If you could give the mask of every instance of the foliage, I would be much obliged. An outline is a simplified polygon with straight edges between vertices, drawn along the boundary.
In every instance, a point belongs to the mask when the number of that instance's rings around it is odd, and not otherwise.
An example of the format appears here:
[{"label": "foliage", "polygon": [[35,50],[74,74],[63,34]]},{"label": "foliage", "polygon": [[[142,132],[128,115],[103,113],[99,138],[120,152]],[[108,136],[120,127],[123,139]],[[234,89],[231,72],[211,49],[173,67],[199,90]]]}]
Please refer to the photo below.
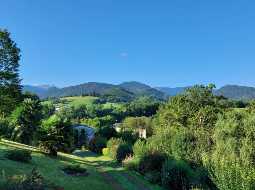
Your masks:
[{"label": "foliage", "polygon": [[124,141],[129,143],[130,144],[134,144],[138,139],[138,134],[133,132],[134,131],[123,131],[119,133],[118,132],[118,137],[122,139]]},{"label": "foliage", "polygon": [[104,127],[100,128],[97,134],[100,136],[101,136],[107,139],[108,140],[113,137],[117,137],[117,133],[115,129],[112,127]]},{"label": "foliage", "polygon": [[109,148],[103,148],[102,150],[102,154],[105,156],[109,156]]},{"label": "foliage", "polygon": [[21,49],[17,48],[16,44],[10,37],[10,33],[6,30],[4,30],[0,29],[0,103],[1,101],[0,110],[0,114],[4,114],[7,115],[11,113],[15,108],[16,105],[19,104],[22,98],[21,95],[21,86],[20,84],[21,80],[20,80],[18,71],[19,67],[20,54],[20,50]]},{"label": "foliage", "polygon": [[12,123],[15,127],[12,135],[12,139],[19,142],[26,144],[31,144],[33,139],[34,139],[34,135],[40,123],[41,117],[41,106],[39,98],[36,96],[32,96],[29,98],[25,98],[21,105],[18,107],[16,109],[11,115]]},{"label": "foliage", "polygon": [[122,139],[116,138],[111,138],[107,143],[107,147],[109,150],[109,155],[112,159],[116,159],[118,149],[121,144],[125,144],[125,143]]},{"label": "foliage", "polygon": [[64,172],[69,175],[78,175],[85,174],[87,173],[87,169],[82,167],[80,164],[69,164],[67,165],[63,168],[63,170]]},{"label": "foliage", "polygon": [[139,171],[143,174],[150,172],[160,172],[163,164],[166,158],[166,155],[163,154],[158,152],[148,152],[142,157],[141,157],[139,165]]},{"label": "foliage", "polygon": [[163,165],[162,170],[162,174],[161,178],[162,180],[162,184],[166,189],[177,190],[186,190],[191,189],[192,179],[192,178],[194,175],[192,170],[189,166],[188,164],[183,161],[177,161],[172,159],[168,159]]},{"label": "foliage", "polygon": [[12,131],[13,129],[9,123],[9,120],[6,118],[4,118],[0,116],[0,139],[1,137],[6,138],[10,138],[12,134]]},{"label": "foliage", "polygon": [[[44,180],[44,179],[40,173],[34,168],[29,175],[17,175],[13,176],[10,178],[8,178],[4,185],[5,190],[54,190],[58,188],[54,185]],[[1,184],[0,187],[1,189]]]},{"label": "foliage", "polygon": [[44,119],[48,118],[54,114],[55,112],[55,107],[53,103],[52,102],[48,102],[50,103],[42,104],[42,115]]},{"label": "foliage", "polygon": [[122,131],[131,131],[129,130],[136,132],[140,129],[146,129],[146,133],[147,137],[150,137],[152,134],[152,120],[151,118],[142,116],[143,117],[126,117],[122,123],[120,127],[121,127]]},{"label": "foliage", "polygon": [[129,144],[120,144],[117,150],[116,155],[116,159],[118,162],[122,162],[126,157],[131,156],[132,156],[133,153],[132,148]]},{"label": "foliage", "polygon": [[32,160],[31,151],[26,150],[22,150],[16,149],[18,150],[8,150],[5,155],[5,157],[11,160],[17,161],[20,162],[30,162]]},{"label": "foliage", "polygon": [[139,117],[144,116],[149,117],[155,114],[156,114],[157,111],[159,107],[160,103],[154,99],[150,97],[146,96],[144,96],[136,99],[127,105],[127,115],[135,117]]},{"label": "foliage", "polygon": [[218,188],[224,190],[241,189],[251,190],[255,188],[255,167],[254,163],[255,153],[255,147],[254,143],[255,135],[255,118],[253,114],[248,112],[231,111],[226,113],[220,117],[216,125],[216,129],[214,133],[214,137],[215,145],[214,149],[209,153],[204,155],[204,164],[208,167],[211,174],[212,179]]},{"label": "foliage", "polygon": [[107,139],[99,136],[95,136],[89,143],[89,150],[90,150],[96,153],[102,154],[103,147],[104,148],[106,147]]},{"label": "foliage", "polygon": [[140,159],[141,158],[144,156],[145,156],[146,153],[150,151],[147,149],[149,149],[147,145],[146,146],[146,141],[142,140],[138,140],[133,146],[133,150],[135,157]]},{"label": "foliage", "polygon": [[40,146],[44,152],[49,154],[56,157],[57,151],[71,152],[73,148],[74,142],[73,130],[69,120],[66,118],[61,117],[57,115],[53,115],[48,119],[43,121],[39,133]]}]

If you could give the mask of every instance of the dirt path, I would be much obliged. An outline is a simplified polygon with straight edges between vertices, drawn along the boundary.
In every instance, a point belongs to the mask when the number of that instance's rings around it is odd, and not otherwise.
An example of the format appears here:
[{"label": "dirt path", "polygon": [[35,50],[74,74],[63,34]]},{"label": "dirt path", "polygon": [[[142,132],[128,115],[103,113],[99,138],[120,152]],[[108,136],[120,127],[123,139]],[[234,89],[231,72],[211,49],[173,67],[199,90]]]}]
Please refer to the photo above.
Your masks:
[{"label": "dirt path", "polygon": [[[135,176],[131,175],[127,172],[122,170],[119,170],[116,168],[120,166],[109,165],[109,161],[106,161],[99,156],[95,154],[88,151],[79,151],[81,152],[76,152],[75,155],[86,160],[86,162],[92,163],[92,164],[96,169],[102,176],[109,185],[110,186],[115,190],[130,190],[128,189],[137,190],[152,190],[147,185],[137,178]],[[112,171],[118,171],[118,176],[120,176],[125,179],[127,183],[123,184],[123,181],[121,185],[121,183],[118,178]],[[110,171],[105,170],[106,168],[110,169]],[[133,187],[127,187],[128,185]]]},{"label": "dirt path", "polygon": [[105,172],[100,172],[100,173],[105,180],[109,185],[110,187],[111,185],[112,189],[117,190],[125,190],[122,186],[122,185],[117,182],[111,175]]}]

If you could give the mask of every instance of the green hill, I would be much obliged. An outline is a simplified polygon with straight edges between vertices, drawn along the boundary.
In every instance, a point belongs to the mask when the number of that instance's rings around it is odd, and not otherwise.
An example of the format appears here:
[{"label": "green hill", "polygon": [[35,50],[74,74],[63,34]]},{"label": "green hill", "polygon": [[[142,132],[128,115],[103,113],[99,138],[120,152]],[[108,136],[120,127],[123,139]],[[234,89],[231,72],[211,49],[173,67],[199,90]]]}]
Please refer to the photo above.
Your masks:
[{"label": "green hill", "polygon": [[135,97],[144,96],[149,96],[153,97],[157,99],[163,99],[165,94],[147,85],[141,83],[135,82],[126,82],[119,85],[115,85],[111,84],[94,82],[89,82],[83,84],[61,88],[51,87],[47,89],[43,88],[39,86],[30,86],[26,85],[24,86],[23,91],[28,91],[32,92],[36,94],[41,98],[54,97],[79,96],[84,95],[103,96],[117,98],[121,101],[129,101],[135,98]]},{"label": "green hill", "polygon": [[[0,143],[0,166],[2,174],[0,177],[0,189],[2,189],[1,184],[5,178],[15,175],[26,174],[30,173],[32,169],[36,167],[39,172],[45,179],[66,190],[83,190],[87,189],[100,190],[106,189],[111,190],[159,190],[162,188],[150,184],[139,175],[133,172],[127,171],[107,157],[97,155],[88,151],[81,151],[77,152],[73,155],[60,153],[57,159],[50,158],[40,153],[38,149],[33,147],[17,143],[11,141],[1,140]],[[32,156],[32,161],[29,163],[22,163],[9,160],[4,156],[6,151],[11,149],[25,149],[33,151]],[[67,176],[61,169],[68,164],[80,164],[87,169],[89,176]]]},{"label": "green hill", "polygon": [[255,99],[255,88],[253,87],[242,86],[234,85],[226,85],[219,89],[214,92],[216,93],[214,94],[223,96],[227,98],[240,100],[241,99],[246,100]]}]

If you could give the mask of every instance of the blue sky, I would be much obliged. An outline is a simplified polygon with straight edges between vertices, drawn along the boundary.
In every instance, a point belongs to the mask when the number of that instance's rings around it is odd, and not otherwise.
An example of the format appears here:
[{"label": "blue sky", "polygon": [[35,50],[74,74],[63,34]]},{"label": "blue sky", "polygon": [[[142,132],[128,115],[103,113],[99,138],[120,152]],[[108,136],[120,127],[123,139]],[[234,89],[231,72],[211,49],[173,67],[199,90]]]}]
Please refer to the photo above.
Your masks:
[{"label": "blue sky", "polygon": [[114,83],[119,83],[125,81],[139,81],[155,86],[184,86],[188,85],[214,83],[219,87],[226,84],[235,84],[255,86],[255,1],[249,0],[127,0],[12,0],[1,1],[0,10],[0,27],[8,29],[22,51],[21,74],[24,84],[54,84],[58,86],[67,86],[92,81]]}]

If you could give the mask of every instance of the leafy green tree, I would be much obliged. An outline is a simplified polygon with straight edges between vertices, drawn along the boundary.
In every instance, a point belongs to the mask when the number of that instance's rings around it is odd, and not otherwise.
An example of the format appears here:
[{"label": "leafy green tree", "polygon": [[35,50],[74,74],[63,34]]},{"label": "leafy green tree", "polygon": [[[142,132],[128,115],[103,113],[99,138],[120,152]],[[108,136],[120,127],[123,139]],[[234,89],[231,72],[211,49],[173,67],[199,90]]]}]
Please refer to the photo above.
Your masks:
[{"label": "leafy green tree", "polygon": [[42,126],[39,133],[40,147],[47,153],[53,156],[57,156],[57,151],[70,152],[71,152],[74,147],[74,139],[73,130],[69,119],[67,118],[61,117],[57,115],[52,115],[49,119],[45,120],[42,122]]},{"label": "leafy green tree", "polygon": [[21,87],[20,83],[21,81],[19,77],[18,68],[19,68],[20,52],[15,43],[10,37],[10,33],[6,30],[1,30],[0,28],[0,114],[4,114],[6,115],[10,113],[14,110],[15,106],[21,101]]},{"label": "leafy green tree", "polygon": [[55,107],[53,103],[52,102],[48,102],[50,103],[44,104],[42,106],[42,112],[43,118],[48,118],[54,114],[55,112]]},{"label": "leafy green tree", "polygon": [[154,100],[156,99],[150,98],[152,97],[142,96],[144,97],[140,97],[131,102],[132,103],[127,104],[127,112],[128,116],[138,117],[142,116],[146,116],[149,117],[155,114],[156,114],[157,111],[159,107],[160,103],[161,102]]},{"label": "leafy green tree", "polygon": [[32,100],[32,98],[25,98],[20,106],[16,108],[17,109],[13,111],[11,118],[12,118],[12,122],[15,127],[13,132],[12,135],[12,139],[16,141],[18,141],[25,144],[31,144],[38,127],[40,123],[41,117],[41,106],[40,101],[38,97],[34,96]]},{"label": "leafy green tree", "polygon": [[211,173],[211,177],[218,188],[222,190],[234,190],[238,189],[243,190],[251,190],[255,189],[255,146],[254,142],[255,138],[255,118],[253,113],[242,111],[237,111],[233,110],[235,111],[230,111],[221,116],[217,122],[215,131],[213,137],[215,144],[214,148],[204,156],[204,163]]}]

